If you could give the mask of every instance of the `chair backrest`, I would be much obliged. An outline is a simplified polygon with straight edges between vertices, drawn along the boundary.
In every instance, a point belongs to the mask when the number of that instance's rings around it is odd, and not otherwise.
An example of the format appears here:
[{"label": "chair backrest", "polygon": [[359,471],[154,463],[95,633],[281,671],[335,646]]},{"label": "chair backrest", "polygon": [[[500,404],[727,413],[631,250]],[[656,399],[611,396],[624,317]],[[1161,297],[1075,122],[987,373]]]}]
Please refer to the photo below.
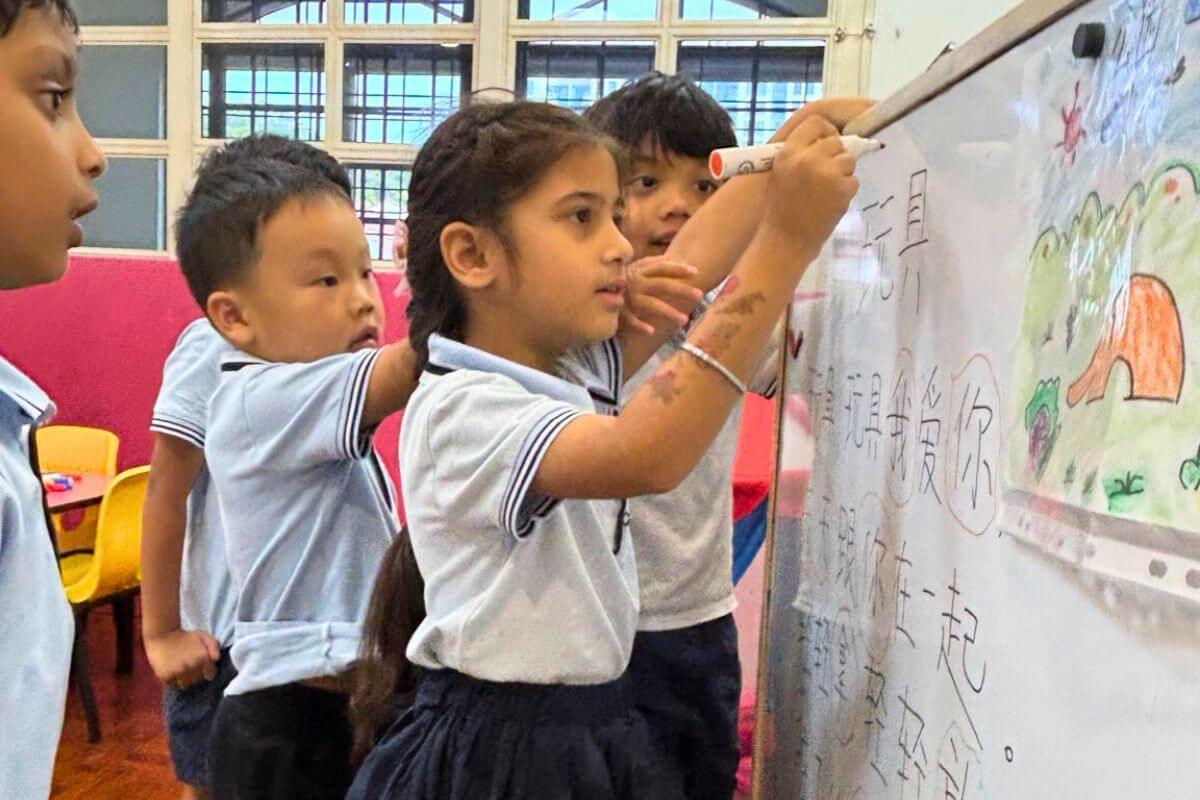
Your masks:
[{"label": "chair backrest", "polygon": [[49,425],[36,430],[39,466],[42,471],[69,472],[93,472],[109,475],[116,475],[119,438],[108,430],[92,427],[68,425]]},{"label": "chair backrest", "polygon": [[108,488],[100,505],[93,559],[96,584],[90,595],[93,600],[134,587],[139,581],[140,547],[142,532],[142,514],[150,467],[144,466],[124,471],[115,478]]}]

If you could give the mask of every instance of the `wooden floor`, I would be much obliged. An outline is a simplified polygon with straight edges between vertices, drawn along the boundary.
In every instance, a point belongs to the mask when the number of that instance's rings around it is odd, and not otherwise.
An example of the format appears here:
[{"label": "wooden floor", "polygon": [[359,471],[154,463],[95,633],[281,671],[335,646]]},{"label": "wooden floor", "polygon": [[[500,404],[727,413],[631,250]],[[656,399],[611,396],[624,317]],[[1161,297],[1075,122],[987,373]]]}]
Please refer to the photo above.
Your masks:
[{"label": "wooden floor", "polygon": [[54,774],[52,798],[59,800],[171,800],[181,795],[181,788],[175,781],[171,770],[162,720],[160,685],[152,674],[141,646],[139,612],[133,674],[115,676],[115,638],[111,609],[103,608],[92,612],[87,633],[93,681],[101,722],[102,742],[93,745],[88,743],[82,705],[73,686],[68,697],[65,723]]}]

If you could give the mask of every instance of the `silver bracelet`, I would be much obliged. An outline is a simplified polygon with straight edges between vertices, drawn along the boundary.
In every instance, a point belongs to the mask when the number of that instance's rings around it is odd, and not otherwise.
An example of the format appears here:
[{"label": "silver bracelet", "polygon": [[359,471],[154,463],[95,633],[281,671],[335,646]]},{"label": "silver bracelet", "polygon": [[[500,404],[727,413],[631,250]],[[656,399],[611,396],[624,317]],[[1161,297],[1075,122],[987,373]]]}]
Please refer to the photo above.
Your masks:
[{"label": "silver bracelet", "polygon": [[702,349],[685,341],[680,345],[680,349],[690,354],[714,369],[726,378],[739,393],[745,395],[748,391],[747,386],[742,382],[726,367]]}]

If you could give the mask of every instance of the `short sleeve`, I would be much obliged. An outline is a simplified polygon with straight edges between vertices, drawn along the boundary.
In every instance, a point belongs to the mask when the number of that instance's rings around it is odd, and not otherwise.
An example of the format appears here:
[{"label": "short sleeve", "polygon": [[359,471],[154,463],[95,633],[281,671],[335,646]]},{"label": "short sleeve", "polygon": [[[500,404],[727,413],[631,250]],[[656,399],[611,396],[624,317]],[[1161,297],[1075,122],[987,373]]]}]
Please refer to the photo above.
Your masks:
[{"label": "short sleeve", "polygon": [[150,430],[156,433],[173,436],[201,449],[204,447],[209,403],[219,381],[221,354],[231,349],[206,320],[196,320],[184,330],[164,365],[162,384],[153,409]]},{"label": "short sleeve", "polygon": [[362,416],[370,375],[379,354],[378,350],[370,349],[354,353],[337,355],[306,363],[251,364],[247,366],[241,391],[244,419],[251,441],[263,463],[292,467],[333,461],[363,458],[370,453],[373,430],[361,430]]},{"label": "short sleeve", "polygon": [[439,503],[448,508],[485,508],[491,522],[520,539],[532,532],[537,519],[555,505],[557,499],[539,496],[530,489],[541,462],[557,435],[582,412],[567,402],[531,393],[509,378],[493,374],[478,373],[458,379],[430,414],[428,442],[437,472]]},{"label": "short sleeve", "polygon": [[609,339],[569,351],[559,359],[558,368],[563,378],[586,388],[595,400],[599,400],[603,406],[617,407],[620,403],[620,390],[624,379],[622,354],[617,339]]}]

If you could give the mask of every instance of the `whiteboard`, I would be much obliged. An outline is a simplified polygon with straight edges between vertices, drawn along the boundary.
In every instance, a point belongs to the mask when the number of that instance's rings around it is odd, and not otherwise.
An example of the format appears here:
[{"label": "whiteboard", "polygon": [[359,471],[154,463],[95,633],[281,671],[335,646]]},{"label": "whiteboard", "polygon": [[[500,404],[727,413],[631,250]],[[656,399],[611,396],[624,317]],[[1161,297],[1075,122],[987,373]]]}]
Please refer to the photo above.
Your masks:
[{"label": "whiteboard", "polygon": [[[1199,0],[1029,2],[942,69],[939,87],[912,86],[878,113],[887,150],[861,162],[862,191],[791,308],[771,528],[756,740],[756,794],[769,800],[1200,798],[1200,195],[1200,21]],[[1079,23],[1104,22],[1108,36],[1102,59],[1075,59],[1070,44]],[[1031,29],[1013,31],[1013,20],[1037,20]]]}]

